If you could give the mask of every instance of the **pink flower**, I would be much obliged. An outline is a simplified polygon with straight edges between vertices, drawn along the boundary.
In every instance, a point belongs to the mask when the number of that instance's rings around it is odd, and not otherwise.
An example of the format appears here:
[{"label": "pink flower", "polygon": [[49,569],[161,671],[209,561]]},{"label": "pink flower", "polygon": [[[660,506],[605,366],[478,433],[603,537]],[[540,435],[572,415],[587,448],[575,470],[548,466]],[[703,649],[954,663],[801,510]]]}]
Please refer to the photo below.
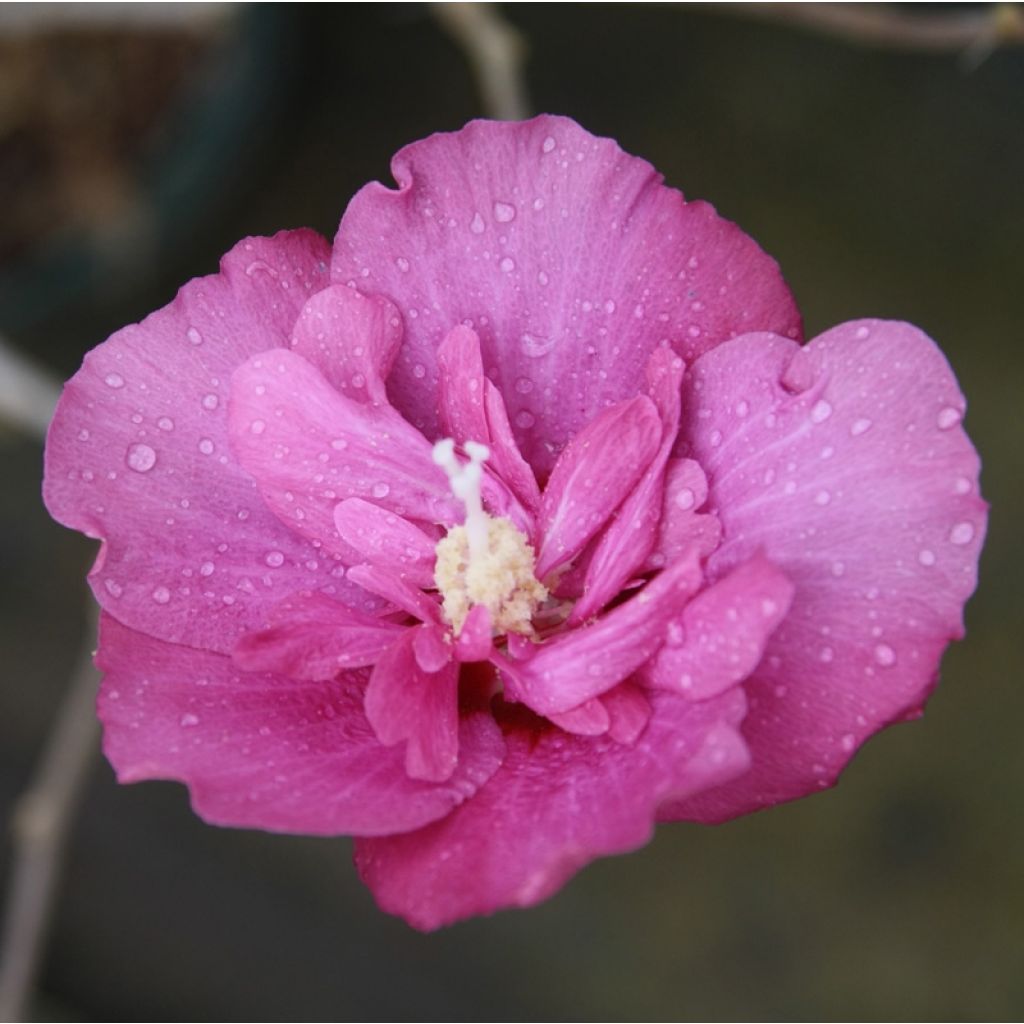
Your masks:
[{"label": "pink flower", "polygon": [[839,326],[801,347],[799,314],[773,260],[704,203],[687,203],[645,163],[559,117],[521,124],[479,123],[408,146],[394,160],[398,191],[371,183],[352,200],[332,247],[307,230],[239,243],[216,275],[190,282],[171,304],[92,351],[66,390],[49,435],[45,495],[57,519],[104,542],[90,581],[104,610],[99,655],[106,752],[122,782],[168,777],[188,784],[197,813],[216,824],[357,837],[356,864],[382,906],[422,928],[548,897],[590,859],[643,845],[658,820],[718,821],[828,787],[871,733],[920,711],[972,588],[987,515],[977,487],[978,460],[960,425],[965,403],[940,351],[911,325],[869,320]]}]

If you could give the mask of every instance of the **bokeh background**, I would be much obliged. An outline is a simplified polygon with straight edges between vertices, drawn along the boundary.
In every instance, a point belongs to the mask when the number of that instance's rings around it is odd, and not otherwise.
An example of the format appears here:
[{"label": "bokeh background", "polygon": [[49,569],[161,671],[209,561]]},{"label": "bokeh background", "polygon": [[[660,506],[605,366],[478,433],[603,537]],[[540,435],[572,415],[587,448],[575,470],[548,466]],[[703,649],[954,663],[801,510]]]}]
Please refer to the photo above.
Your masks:
[{"label": "bokeh background", "polygon": [[[184,789],[171,783],[119,788],[97,753],[71,840],[35,1005],[37,1019],[409,1019],[1014,1020],[1024,1013],[1024,615],[1021,510],[1024,505],[1024,48],[968,55],[872,48],[743,13],[689,6],[531,5],[503,9],[529,42],[527,80],[534,110],[564,113],[648,159],[689,196],[709,199],[778,258],[805,314],[808,335],[858,315],[910,319],[933,335],[949,356],[971,405],[965,425],[984,457],[983,491],[994,507],[979,591],[968,608],[968,638],[946,654],[942,683],[922,721],[890,730],[867,745],[834,791],[720,827],[664,826],[644,851],[592,865],[547,904],[423,936],[377,911],[350,864],[350,843],[211,829],[191,814]],[[464,56],[424,5],[196,7],[189,17],[140,17],[130,3],[117,18],[33,21],[30,7],[0,23],[0,331],[62,379],[111,331],[167,302],[185,279],[214,271],[218,257],[242,236],[309,224],[331,237],[348,198],[370,178],[388,181],[388,157],[404,143],[480,115],[480,99]],[[93,546],[50,522],[40,504],[41,446],[11,430],[0,436],[0,645],[0,812],[5,819],[29,777],[72,670],[85,622],[82,580]]]}]

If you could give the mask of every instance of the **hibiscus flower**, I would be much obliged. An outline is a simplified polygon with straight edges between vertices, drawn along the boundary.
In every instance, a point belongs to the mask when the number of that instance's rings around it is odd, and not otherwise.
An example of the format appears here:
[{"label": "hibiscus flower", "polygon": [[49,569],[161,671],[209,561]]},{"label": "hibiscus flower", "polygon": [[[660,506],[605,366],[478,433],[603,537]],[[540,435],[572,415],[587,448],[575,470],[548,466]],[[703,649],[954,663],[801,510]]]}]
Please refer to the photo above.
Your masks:
[{"label": "hibiscus flower", "polygon": [[830,786],[856,749],[882,726],[917,714],[933,685],[943,647],[960,633],[986,523],[975,453],[960,425],[965,404],[943,355],[911,325],[867,320],[840,326],[802,346],[799,314],[774,262],[735,226],[665,185],[649,165],[560,117],[517,124],[481,122],[407,146],[392,164],[398,190],[370,183],[349,204],[333,246],[308,230],[243,241],[224,258],[219,274],[189,282],[172,303],[93,350],[66,389],[48,438],[45,497],[55,518],[104,542],[90,579],[103,611],[98,657],[106,753],[122,782],[168,777],[188,784],[195,810],[210,823],[356,838],[356,865],[382,907],[423,928],[548,897],[589,860],[643,845],[657,821],[719,821]]}]

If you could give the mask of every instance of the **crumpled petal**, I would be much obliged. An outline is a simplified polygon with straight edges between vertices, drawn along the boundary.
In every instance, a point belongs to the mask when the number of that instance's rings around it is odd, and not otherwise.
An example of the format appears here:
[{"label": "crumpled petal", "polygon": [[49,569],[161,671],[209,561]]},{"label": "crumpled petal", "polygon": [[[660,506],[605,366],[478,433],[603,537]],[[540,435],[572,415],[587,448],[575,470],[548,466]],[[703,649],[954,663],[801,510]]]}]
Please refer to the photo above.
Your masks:
[{"label": "crumpled petal", "polygon": [[640,393],[647,358],[662,338],[670,338],[687,359],[736,334],[766,329],[794,337],[800,336],[800,317],[775,263],[748,237],[703,202],[686,203],[646,162],[623,153],[613,140],[594,138],[569,119],[544,115],[523,123],[473,122],[457,133],[435,135],[399,151],[392,164],[397,191],[372,182],[350,202],[334,242],[332,281],[393,298],[405,319],[405,340],[388,387],[394,403],[430,438],[438,435],[436,343],[456,324],[470,325],[481,337],[485,367],[506,398],[520,450],[538,473],[546,476],[563,444],[608,405]]},{"label": "crumpled petal", "polygon": [[282,524],[265,506],[250,477],[231,456],[228,433],[228,392],[232,371],[255,353],[287,344],[296,317],[309,296],[326,285],[327,243],[312,231],[299,231],[242,241],[222,260],[220,273],[185,284],[174,301],[139,324],[121,330],[86,356],[81,370],[66,385],[48,434],[43,498],[55,519],[104,542],[89,580],[100,604],[127,625],[161,639],[229,653],[240,635],[261,627],[266,611],[291,592],[334,586],[344,600],[357,605],[365,597],[334,574],[336,564],[314,545]]},{"label": "crumpled petal", "polygon": [[695,546],[704,558],[716,549],[721,539],[721,524],[716,515],[699,511],[703,507],[707,497],[707,483],[705,475],[699,464],[692,459],[676,458],[668,461],[665,473],[662,513],[654,549],[648,558],[645,568],[649,570],[659,569],[672,562]]},{"label": "crumpled petal", "polygon": [[711,503],[723,521],[723,543],[707,563],[710,575],[719,577],[760,550],[796,585],[791,610],[769,641],[763,661],[745,686],[754,700],[744,730],[754,757],[752,772],[718,792],[695,800],[686,814],[701,820],[719,820],[829,786],[861,743],[881,727],[919,710],[936,681],[939,658],[948,641],[962,635],[962,607],[975,587],[977,562],[986,524],[986,507],[978,493],[978,457],[960,425],[965,403],[944,356],[922,332],[907,324],[866,319],[838,326],[801,348],[789,340],[763,334],[739,338],[698,359],[684,382],[684,435],[709,476]]},{"label": "crumpled petal", "polygon": [[345,543],[358,552],[361,560],[391,570],[397,569],[417,586],[427,589],[434,587],[434,567],[436,560],[436,540],[418,526],[398,514],[359,498],[349,498],[334,507],[334,522],[339,535]]},{"label": "crumpled petal", "polygon": [[516,728],[505,734],[508,751],[502,767],[473,798],[442,821],[412,833],[356,842],[356,865],[383,910],[397,914],[419,929],[431,930],[461,919],[513,906],[528,907],[550,896],[584,865],[596,858],[637,848],[649,840],[658,809],[744,772],[750,760],[736,728],[746,710],[743,695],[738,689],[712,701],[694,703],[663,692],[652,695],[653,714],[641,738],[631,747],[608,737],[574,737],[553,728],[543,732]]},{"label": "crumpled petal", "polygon": [[322,593],[301,593],[292,596],[270,611],[268,628],[243,635],[231,653],[235,664],[244,671],[277,673],[299,680],[321,681],[335,678],[342,671],[373,665],[386,648],[393,644],[404,627],[379,617],[357,611]]},{"label": "crumpled petal", "polygon": [[614,519],[600,537],[588,563],[582,596],[577,602],[568,621],[571,626],[590,618],[609,602],[641,569],[655,545],[662,512],[665,468],[677,434],[680,408],[680,389],[684,366],[683,361],[669,349],[657,349],[652,356],[647,371],[650,396],[656,405],[662,424],[661,440],[657,453],[640,480],[626,498]]},{"label": "crumpled petal", "polygon": [[374,407],[339,394],[316,367],[292,351],[276,350],[251,358],[235,371],[232,382],[230,420],[232,449],[244,469],[254,478],[265,503],[289,527],[350,561],[356,559],[350,547],[340,540],[334,522],[334,508],[343,498],[362,497],[406,517],[450,525],[461,517],[460,508],[449,491],[444,473],[432,461],[430,443],[389,406]]},{"label": "crumpled petal", "polygon": [[332,286],[324,289],[307,302],[294,326],[290,341],[292,350],[317,367],[332,386],[348,398],[379,405],[388,404],[385,383],[402,339],[402,320],[394,305],[381,296],[365,296],[356,290],[342,286]]},{"label": "crumpled petal", "polygon": [[401,636],[379,659],[372,673],[366,693],[365,706],[366,715],[381,743],[390,746],[405,742],[405,768],[410,778],[434,782],[446,782],[456,770],[459,760],[459,718],[457,702],[458,664],[448,662],[431,671],[423,667],[417,657],[416,639],[425,634],[430,635],[436,627],[429,624],[405,630]]},{"label": "crumpled petal", "polygon": [[663,572],[628,601],[612,610],[592,624],[560,635],[539,645],[522,660],[494,655],[492,659],[501,669],[509,696],[545,716],[567,712],[610,689],[651,658],[664,642],[669,623],[680,614],[686,602],[698,588],[702,578],[695,552]]},{"label": "crumpled petal", "polygon": [[128,629],[106,614],[102,620],[98,664],[105,674],[98,707],[104,727],[104,750],[122,782],[169,778],[188,784],[195,812],[211,824],[320,835],[374,835],[408,831],[441,817],[472,794],[498,768],[505,750],[501,734],[491,715],[471,712],[462,716],[458,741],[461,754],[457,769],[444,784],[409,779],[400,749],[386,749],[377,739],[362,710],[366,671],[353,672],[326,683],[299,682],[282,675],[240,672],[228,657],[160,641]]},{"label": "crumpled petal", "polygon": [[783,573],[762,555],[757,555],[735,568],[688,603],[679,620],[669,628],[666,643],[641,673],[647,685],[669,690],[694,700],[708,699],[741,682],[758,666],[769,638],[788,612],[793,594],[793,586]]},{"label": "crumpled petal", "polygon": [[540,511],[541,547],[537,557],[536,575],[541,580],[573,558],[609,519],[647,469],[658,448],[661,437],[661,422],[654,404],[642,395],[605,410],[575,436],[559,457],[543,493]]}]

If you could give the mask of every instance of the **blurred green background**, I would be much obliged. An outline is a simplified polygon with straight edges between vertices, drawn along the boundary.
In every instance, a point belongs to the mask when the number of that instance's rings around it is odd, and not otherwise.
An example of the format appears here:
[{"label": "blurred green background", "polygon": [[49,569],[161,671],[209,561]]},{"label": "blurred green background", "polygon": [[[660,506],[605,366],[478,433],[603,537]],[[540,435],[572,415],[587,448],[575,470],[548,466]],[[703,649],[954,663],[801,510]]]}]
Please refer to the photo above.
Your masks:
[{"label": "blurred green background", "polygon": [[[978,593],[968,608],[968,638],[946,654],[942,683],[921,722],[891,730],[863,749],[836,790],[717,828],[666,826],[643,852],[594,864],[543,907],[470,922],[427,937],[378,912],[350,866],[347,840],[310,840],[208,828],[190,813],[184,789],[171,783],[118,788],[97,755],[72,841],[36,1003],[38,1019],[609,1019],[959,1020],[1018,1019],[1024,1011],[1024,608],[1020,514],[1024,476],[1024,48],[998,50],[970,69],[956,55],[872,49],[772,21],[702,7],[532,4],[504,8],[529,41],[528,84],[535,110],[567,114],[647,159],[688,196],[708,199],[778,258],[805,314],[808,337],[849,317],[878,316],[912,320],[939,340],[971,403],[966,425],[984,460],[983,492],[994,508]],[[183,280],[215,270],[217,258],[240,237],[308,224],[331,237],[348,198],[370,178],[388,181],[388,157],[404,143],[480,115],[479,99],[464,57],[422,5],[241,6],[170,26],[132,26],[130,18],[29,32],[0,27],[0,331],[63,378],[74,372],[87,348],[170,299]],[[0,692],[0,812],[5,818],[27,780],[74,663],[84,619],[82,581],[93,546],[50,522],[40,505],[41,447],[10,432],[0,437],[4,484],[0,500],[0,632],[6,677]]]}]

